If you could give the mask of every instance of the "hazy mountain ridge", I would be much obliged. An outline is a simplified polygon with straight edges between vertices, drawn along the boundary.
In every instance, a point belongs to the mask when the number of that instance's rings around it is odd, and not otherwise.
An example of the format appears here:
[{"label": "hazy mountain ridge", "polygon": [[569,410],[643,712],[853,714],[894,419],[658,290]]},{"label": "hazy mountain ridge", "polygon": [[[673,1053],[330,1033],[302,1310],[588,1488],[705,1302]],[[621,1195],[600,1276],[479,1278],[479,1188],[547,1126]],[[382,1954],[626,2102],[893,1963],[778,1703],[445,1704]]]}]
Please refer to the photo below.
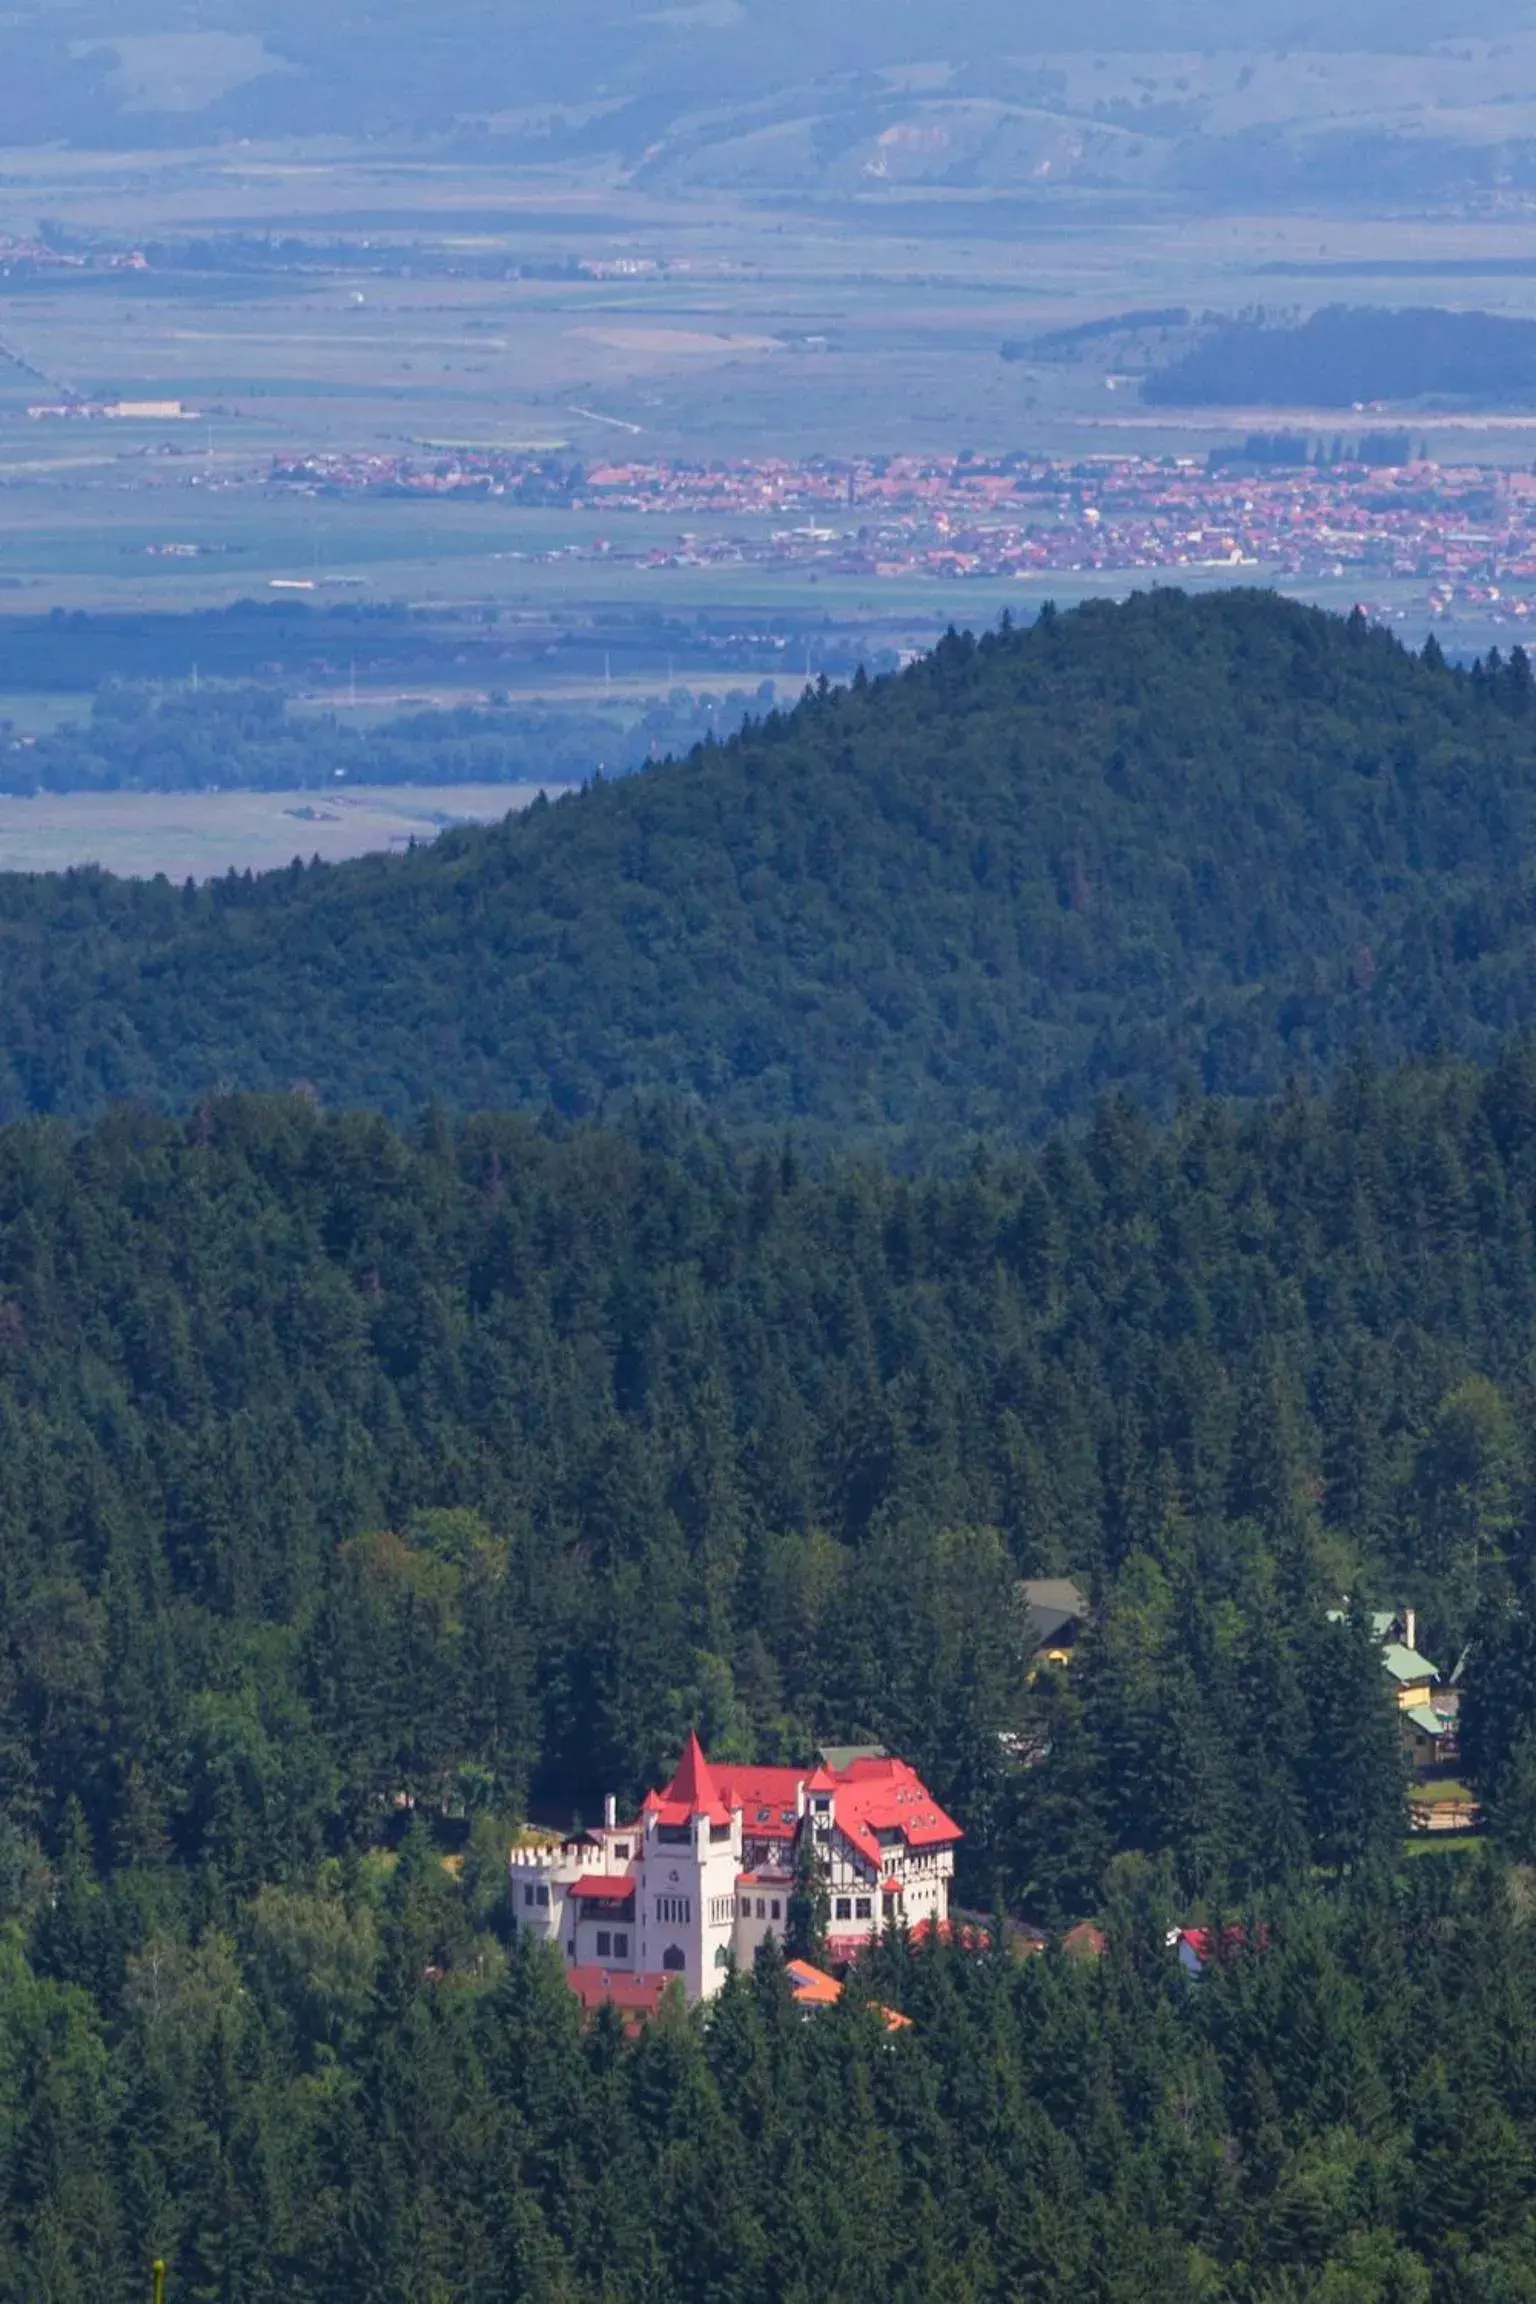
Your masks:
[{"label": "hazy mountain ridge", "polygon": [[[1255,135],[1293,151],[1293,167],[1315,167],[1331,140],[1436,139],[1463,153],[1520,141],[1520,89],[1536,109],[1536,52],[1513,0],[1490,0],[1446,41],[1444,17],[1426,8],[1391,9],[1366,0],[1329,12],[1218,8],[1199,0],[1134,10],[1110,0],[1073,12],[1074,50],[1062,53],[1060,17],[971,0],[936,21],[925,6],[765,7],[757,0],[718,0],[639,12],[594,0],[551,14],[524,0],[507,10],[476,0],[439,23],[392,0],[360,0],[320,14],[283,0],[212,0],[169,21],[162,0],[63,7],[55,1],[11,14],[0,32],[0,132],[8,141],[179,142],[226,134],[440,136],[462,120],[508,115],[534,150],[572,128],[569,114],[612,107],[620,162],[634,160],[621,124],[629,106],[645,108],[645,165],[660,179],[756,183],[770,189],[847,189],[842,128],[862,151],[852,179],[984,183],[1164,181],[1206,192],[1225,171],[1245,181]],[[743,170],[735,145],[765,100],[800,124]]]},{"label": "hazy mountain ridge", "polygon": [[1432,200],[1524,185],[1536,178],[1536,39],[1449,45],[1431,53],[1218,49],[998,56],[934,65],[919,75],[892,67],[841,86],[824,81],[775,95],[771,122],[747,106],[729,119],[680,115],[644,158],[643,180],[658,185],[876,193],[884,185],[1019,191],[1069,184],[1089,189],[1144,188],[1225,206],[1253,196],[1314,199],[1323,191],[1346,206],[1379,194]]}]

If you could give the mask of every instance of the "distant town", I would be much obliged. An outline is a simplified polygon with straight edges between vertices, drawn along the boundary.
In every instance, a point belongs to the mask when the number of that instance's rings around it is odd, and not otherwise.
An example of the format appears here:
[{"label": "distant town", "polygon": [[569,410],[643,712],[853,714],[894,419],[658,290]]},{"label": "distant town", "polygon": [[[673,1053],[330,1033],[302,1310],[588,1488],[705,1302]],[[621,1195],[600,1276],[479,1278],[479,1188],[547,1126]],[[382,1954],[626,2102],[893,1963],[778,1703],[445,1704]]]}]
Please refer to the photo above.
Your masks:
[{"label": "distant town", "polygon": [[1361,461],[1361,443],[1272,440],[1202,459],[1118,454],[1073,458],[890,457],[851,462],[770,458],[696,463],[634,459],[583,466],[552,457],[406,447],[398,454],[304,456],[275,462],[267,478],[276,489],[433,497],[496,496],[568,510],[643,513],[677,525],[648,542],[585,537],[528,556],[647,567],[778,566],[865,578],[999,578],[1168,571],[1259,572],[1265,581],[1360,578],[1365,598],[1372,578],[1421,582],[1435,616],[1475,613],[1480,622],[1521,622],[1536,615],[1536,472],[1433,462],[1385,435]]}]

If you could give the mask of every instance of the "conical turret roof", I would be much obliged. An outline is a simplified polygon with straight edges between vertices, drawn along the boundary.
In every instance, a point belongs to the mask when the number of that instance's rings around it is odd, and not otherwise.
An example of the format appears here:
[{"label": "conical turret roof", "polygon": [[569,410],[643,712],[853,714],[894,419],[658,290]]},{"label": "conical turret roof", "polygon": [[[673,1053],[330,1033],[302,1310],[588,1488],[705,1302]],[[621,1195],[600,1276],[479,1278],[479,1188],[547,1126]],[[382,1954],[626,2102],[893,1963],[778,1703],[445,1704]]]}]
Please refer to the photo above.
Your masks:
[{"label": "conical turret roof", "polygon": [[713,1824],[729,1823],[729,1813],[695,1731],[690,1731],[675,1775],[663,1798],[666,1808],[683,1811],[688,1817],[706,1815]]}]

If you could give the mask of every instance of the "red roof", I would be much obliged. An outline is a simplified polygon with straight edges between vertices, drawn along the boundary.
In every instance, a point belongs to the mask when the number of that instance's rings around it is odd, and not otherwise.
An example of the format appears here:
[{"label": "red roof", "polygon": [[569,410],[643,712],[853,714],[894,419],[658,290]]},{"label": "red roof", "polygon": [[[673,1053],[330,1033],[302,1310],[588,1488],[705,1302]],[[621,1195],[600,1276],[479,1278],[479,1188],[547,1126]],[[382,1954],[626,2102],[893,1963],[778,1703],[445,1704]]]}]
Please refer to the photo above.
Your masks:
[{"label": "red roof", "polygon": [[884,1757],[856,1760],[838,1779],[834,1813],[836,1825],[871,1866],[878,1870],[882,1863],[880,1833],[897,1831],[909,1847],[922,1848],[951,1845],[963,1837],[960,1827],[942,1810],[912,1768],[900,1759]]},{"label": "red roof", "polygon": [[702,1815],[715,1824],[729,1824],[731,1812],[722,1797],[696,1733],[691,1730],[671,1784],[659,1798],[648,1795],[645,1806],[656,1810],[664,1822],[685,1822]]},{"label": "red roof", "polygon": [[[912,1926],[908,1933],[908,1945],[915,1950],[933,1936],[945,1946],[953,1945],[968,1952],[981,1952],[990,1945],[990,1931],[970,1923],[925,1918]],[[827,1938],[828,1954],[836,1961],[850,1964],[868,1954],[872,1939],[867,1926],[856,1933],[832,1931]]]},{"label": "red roof", "polygon": [[[786,1962],[786,1973],[795,2002],[802,2007],[823,2007],[835,2005],[841,1999],[844,1987],[838,1979],[804,1961],[792,1960]],[[911,2028],[912,2018],[876,2001],[872,2006],[889,2033]]]},{"label": "red roof", "polygon": [[722,1762],[715,1774],[726,1806],[742,1811],[744,1836],[754,1839],[789,1840],[795,1835],[799,1819],[799,1794],[806,1777],[799,1768],[772,1766],[745,1766]]},{"label": "red roof", "polygon": [[571,1882],[566,1890],[567,1896],[611,1902],[632,1900],[635,1889],[634,1879],[624,1875],[585,1874]]},{"label": "red roof", "polygon": [[931,1933],[936,1932],[938,1941],[946,1945],[954,1945],[971,1953],[988,1949],[991,1941],[990,1930],[968,1922],[952,1922],[946,1919],[935,1921],[924,1919],[915,1924],[910,1933],[910,1944],[915,1947],[923,1943]]},{"label": "red roof", "polygon": [[838,1980],[807,1962],[797,1959],[786,1962],[786,1973],[794,1997],[800,2005],[832,2005],[841,1997],[843,1987]]},{"label": "red roof", "polygon": [[[1202,1965],[1213,1959],[1229,1957],[1247,1947],[1249,1940],[1247,1930],[1240,1924],[1230,1924],[1221,1929],[1219,1947],[1215,1931],[1202,1927],[1187,1928],[1177,1932],[1177,1940],[1186,1945]],[[1262,1923],[1255,1933],[1254,1941],[1258,1949],[1267,1949],[1270,1939],[1268,1926]]]},{"label": "red roof", "polygon": [[670,1975],[634,1974],[587,1965],[568,1967],[565,1972],[567,1984],[575,1992],[587,2013],[592,2013],[606,2003],[610,2003],[626,2018],[626,2029],[656,2014],[667,1988],[676,1980]]},{"label": "red roof", "polygon": [[963,1837],[960,1827],[939,1806],[910,1765],[890,1756],[860,1758],[836,1776],[821,1765],[808,1777],[796,1768],[708,1763],[696,1735],[691,1733],[672,1783],[662,1793],[647,1793],[643,1808],[666,1823],[681,1823],[701,1814],[722,1825],[736,1809],[742,1813],[744,1835],[750,1839],[788,1842],[798,1830],[801,1790],[833,1791],[835,1823],[873,1869],[882,1869],[880,1832],[898,1832],[909,1849],[951,1846]]}]

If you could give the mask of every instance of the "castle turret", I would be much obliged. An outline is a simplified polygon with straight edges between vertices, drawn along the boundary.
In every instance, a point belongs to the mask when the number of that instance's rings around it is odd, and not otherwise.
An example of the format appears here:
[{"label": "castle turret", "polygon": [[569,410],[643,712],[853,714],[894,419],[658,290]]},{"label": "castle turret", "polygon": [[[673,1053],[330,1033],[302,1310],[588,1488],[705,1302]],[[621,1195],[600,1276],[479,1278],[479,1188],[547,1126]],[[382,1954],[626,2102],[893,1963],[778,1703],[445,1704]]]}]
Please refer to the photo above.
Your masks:
[{"label": "castle turret", "polygon": [[689,2001],[713,1995],[724,1981],[732,1946],[741,1850],[741,1815],[726,1805],[696,1734],[690,1733],[673,1780],[663,1793],[648,1795],[642,1813],[644,1828],[638,1920],[643,1968],[680,1976]]}]

